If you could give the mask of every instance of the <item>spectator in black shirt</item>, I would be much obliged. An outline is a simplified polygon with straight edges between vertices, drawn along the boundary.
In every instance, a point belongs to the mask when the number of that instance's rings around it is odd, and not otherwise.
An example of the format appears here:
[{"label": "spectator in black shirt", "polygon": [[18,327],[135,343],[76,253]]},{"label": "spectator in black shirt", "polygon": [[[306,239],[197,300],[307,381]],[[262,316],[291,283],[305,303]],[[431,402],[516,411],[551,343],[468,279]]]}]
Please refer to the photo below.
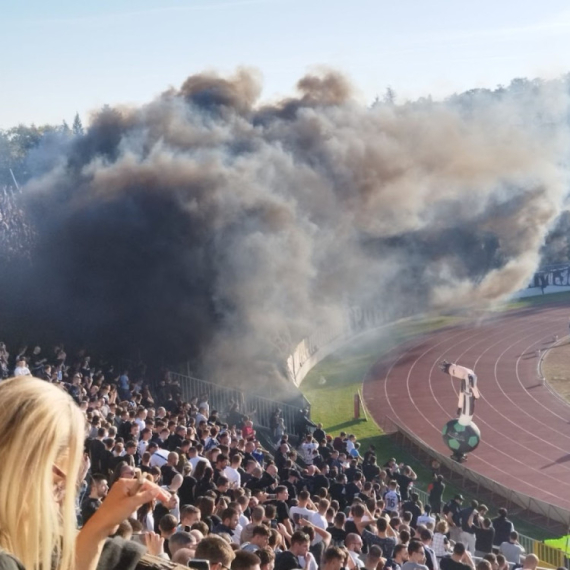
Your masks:
[{"label": "spectator in black shirt", "polygon": [[419,495],[413,491],[410,495],[410,500],[403,503],[402,508],[403,512],[410,512],[412,515],[410,526],[416,529],[418,517],[422,514],[422,505],[419,499]]},{"label": "spectator in black shirt", "polygon": [[397,543],[398,536],[385,517],[380,517],[376,523],[376,533],[365,529],[362,533],[362,537],[365,543],[370,547],[374,545],[379,546],[387,559],[391,558]]},{"label": "spectator in black shirt", "polygon": [[288,458],[288,454],[290,450],[288,444],[282,443],[279,447],[275,454],[274,458],[275,464],[281,476],[282,476],[282,472],[286,465]]},{"label": "spectator in black shirt", "polygon": [[319,442],[318,453],[323,459],[327,464],[330,458],[330,457],[333,450],[332,446],[325,441],[327,440],[324,440]]},{"label": "spectator in black shirt", "polygon": [[385,569],[401,570],[401,567],[407,562],[408,558],[408,550],[406,544],[397,544],[394,548],[392,557],[388,559],[385,565]]},{"label": "spectator in black shirt", "polygon": [[408,500],[409,487],[417,478],[416,474],[410,466],[404,466],[401,472],[393,476],[398,483],[400,488],[400,493],[402,501],[404,502]]},{"label": "spectator in black shirt", "polygon": [[454,498],[445,505],[443,509],[443,513],[445,516],[449,526],[450,537],[453,541],[457,542],[461,540],[461,532],[462,534],[460,516],[461,506],[464,499],[462,495],[458,494],[454,496]]},{"label": "spectator in black shirt", "polygon": [[347,505],[345,492],[346,478],[344,474],[340,474],[336,477],[336,481],[331,485],[330,490],[331,498],[339,503],[339,508],[343,512]]},{"label": "spectator in black shirt", "polygon": [[229,459],[227,455],[220,453],[217,457],[215,462],[214,469],[214,482],[217,483],[220,477],[228,465]]},{"label": "spectator in black shirt", "polygon": [[268,463],[267,467],[263,473],[259,482],[257,485],[257,488],[263,489],[267,489],[274,486],[278,482],[277,477],[277,470],[276,466],[272,463]]},{"label": "spectator in black shirt", "polygon": [[237,510],[231,507],[229,507],[222,511],[221,516],[221,522],[213,527],[211,532],[215,534],[229,534],[232,538],[236,528],[238,524],[239,516]]},{"label": "spectator in black shirt", "polygon": [[434,479],[432,483],[428,486],[429,494],[429,498],[428,500],[431,507],[431,510],[434,515],[441,513],[442,506],[442,502],[443,494],[445,489],[445,485],[443,481],[443,475],[434,475]]},{"label": "spectator in black shirt", "polygon": [[330,486],[330,482],[327,476],[329,469],[328,465],[324,464],[321,471],[316,473],[313,480],[313,494],[317,494],[320,489],[324,489],[328,490]]},{"label": "spectator in black shirt", "polygon": [[85,498],[81,506],[81,515],[83,526],[98,509],[101,505],[103,500],[106,496],[109,488],[106,477],[101,474],[94,474],[92,477],[91,487],[90,492],[87,498]]},{"label": "spectator in black shirt", "polygon": [[294,469],[284,469],[283,474],[283,485],[287,488],[289,499],[289,501],[297,499],[297,485],[299,481],[299,473]]},{"label": "spectator in black shirt", "polygon": [[355,497],[360,493],[362,486],[362,473],[358,471],[354,476],[353,482],[348,482],[345,488],[346,500],[347,504],[351,505]]},{"label": "spectator in black shirt", "polygon": [[[291,538],[291,545],[289,549],[276,555],[274,570],[292,570],[306,568],[309,560],[309,552],[310,540],[308,535],[300,531],[296,531]],[[299,562],[300,557],[304,557],[304,563],[302,566]]]},{"label": "spectator in black shirt", "polygon": [[191,476],[189,471],[184,475],[182,484],[178,492],[180,499],[180,505],[190,505],[194,503],[195,497],[194,491],[196,486],[197,482],[195,478]]},{"label": "spectator in black shirt", "polygon": [[101,466],[100,473],[108,477],[112,474],[114,467],[114,460],[115,458],[112,451],[114,444],[114,440],[111,438],[107,438],[103,440],[105,448],[101,458]]},{"label": "spectator in black shirt", "polygon": [[289,497],[287,487],[281,485],[275,488],[275,493],[276,519],[278,523],[284,524],[289,534],[293,533],[289,510],[287,503]]},{"label": "spectator in black shirt", "polygon": [[176,427],[175,432],[168,437],[166,443],[168,451],[176,451],[176,447],[177,448],[181,447],[186,436],[187,431],[185,427],[180,425]]},{"label": "spectator in black shirt", "polygon": [[482,557],[486,554],[491,553],[493,546],[495,533],[495,529],[493,528],[491,519],[485,518],[482,523],[481,527],[477,527],[475,531],[476,536],[475,553],[475,557]]},{"label": "spectator in black shirt", "polygon": [[357,467],[357,461],[353,459],[353,460],[350,461],[349,466],[344,472],[346,476],[349,483],[353,481],[357,472],[358,474],[360,471]]},{"label": "spectator in black shirt", "polygon": [[222,522],[218,516],[214,514],[215,506],[215,501],[212,497],[208,496],[202,496],[197,499],[197,506],[200,511],[201,515],[201,521],[207,525],[209,530],[210,530],[216,525]]},{"label": "spectator in black shirt", "polygon": [[105,452],[105,445],[102,441],[107,438],[108,433],[106,428],[100,427],[97,432],[97,437],[89,441],[89,451],[91,462],[91,467],[92,473],[104,473],[102,463]]},{"label": "spectator in black shirt", "polygon": [[362,521],[363,517],[367,514],[367,511],[363,504],[358,502],[353,504],[350,510],[350,514],[353,520],[348,520],[345,525],[345,529],[348,534],[354,533],[360,536],[366,527],[369,522]]},{"label": "spectator in black shirt", "polygon": [[162,484],[166,486],[170,485],[175,475],[179,473],[176,468],[179,461],[179,457],[177,453],[172,452],[168,454],[167,463],[161,467],[162,479]]},{"label": "spectator in black shirt", "polygon": [[344,546],[345,539],[348,534],[344,528],[346,520],[346,516],[344,512],[340,511],[336,513],[334,520],[333,525],[328,527],[327,530],[331,536],[331,545],[340,547]]},{"label": "spectator in black shirt", "polygon": [[475,570],[475,566],[469,553],[465,548],[464,544],[460,542],[457,542],[454,547],[453,552],[451,557],[445,557],[440,560],[440,570]]},{"label": "spectator in black shirt", "polygon": [[167,449],[168,447],[167,440],[169,436],[169,430],[166,428],[162,428],[159,433],[155,434],[151,439],[151,441],[155,442],[162,449]]},{"label": "spectator in black shirt", "polygon": [[514,525],[508,518],[508,513],[506,509],[502,508],[498,512],[499,516],[492,520],[494,531],[495,529],[495,534],[493,542],[493,545],[500,546],[504,542],[508,542],[511,533],[514,529]]},{"label": "spectator in black shirt", "polygon": [[376,456],[370,455],[368,460],[363,463],[362,468],[364,477],[367,481],[371,481],[378,477],[380,473],[380,468],[375,461],[377,461]]},{"label": "spectator in black shirt", "polygon": [[171,514],[166,514],[160,518],[160,522],[158,526],[160,536],[164,541],[163,546],[165,554],[170,557],[171,553],[169,546],[169,541],[171,537],[175,534],[178,524],[176,517]]},{"label": "spectator in black shirt", "polygon": [[30,359],[30,365],[32,374],[37,377],[41,375],[43,371],[44,365],[47,361],[47,359],[41,356],[41,346],[35,346],[32,355]]},{"label": "spectator in black shirt", "polygon": [[321,423],[318,423],[316,428],[312,435],[314,439],[318,442],[326,441],[326,435],[325,431],[324,431]]},{"label": "spectator in black shirt", "polygon": [[462,535],[462,541],[471,554],[475,553],[476,531],[476,527],[474,523],[476,516],[478,520],[478,502],[475,500],[471,502],[470,506],[460,511],[459,515],[461,523]]}]

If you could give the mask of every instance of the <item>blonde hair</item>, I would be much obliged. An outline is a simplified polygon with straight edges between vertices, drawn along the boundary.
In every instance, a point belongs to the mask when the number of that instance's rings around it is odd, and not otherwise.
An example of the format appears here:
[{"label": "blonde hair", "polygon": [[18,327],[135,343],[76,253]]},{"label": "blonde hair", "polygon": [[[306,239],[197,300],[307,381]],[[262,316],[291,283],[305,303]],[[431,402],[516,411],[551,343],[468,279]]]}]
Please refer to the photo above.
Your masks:
[{"label": "blonde hair", "polygon": [[[37,570],[55,567],[59,570],[72,570],[75,565],[76,516],[75,503],[86,426],[83,414],[68,394],[59,388],[42,380],[28,376],[6,380],[0,384],[0,547],[17,558],[27,570]],[[54,484],[54,466],[65,474],[65,495],[60,505],[56,502]]]},{"label": "blonde hair", "polygon": [[442,520],[437,523],[436,528],[436,532],[443,534],[447,533],[448,529],[448,525],[446,521]]}]

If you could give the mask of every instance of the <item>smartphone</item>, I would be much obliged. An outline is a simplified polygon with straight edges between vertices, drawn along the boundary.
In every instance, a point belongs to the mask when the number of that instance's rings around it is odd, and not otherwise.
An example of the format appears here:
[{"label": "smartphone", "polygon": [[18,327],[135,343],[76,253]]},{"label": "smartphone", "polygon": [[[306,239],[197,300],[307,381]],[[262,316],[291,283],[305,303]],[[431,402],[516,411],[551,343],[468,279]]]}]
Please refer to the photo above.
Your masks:
[{"label": "smartphone", "polygon": [[189,559],[187,566],[196,570],[208,570],[210,569],[210,565],[208,560],[204,559],[191,559],[190,561]]}]

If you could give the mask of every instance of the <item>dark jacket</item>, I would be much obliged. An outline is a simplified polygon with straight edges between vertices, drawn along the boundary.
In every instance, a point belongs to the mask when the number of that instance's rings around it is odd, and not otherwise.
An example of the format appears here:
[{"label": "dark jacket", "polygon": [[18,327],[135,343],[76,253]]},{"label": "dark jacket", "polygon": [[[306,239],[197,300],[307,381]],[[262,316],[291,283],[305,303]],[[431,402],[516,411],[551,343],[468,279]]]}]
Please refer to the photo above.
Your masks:
[{"label": "dark jacket", "polygon": [[288,570],[301,569],[302,567],[299,563],[297,558],[290,550],[286,550],[286,551],[279,553],[276,557],[274,568],[274,570]]},{"label": "dark jacket", "polygon": [[514,526],[512,522],[506,517],[499,516],[492,520],[493,526],[495,530],[495,536],[493,542],[494,546],[500,546],[504,542],[509,542],[510,533],[514,530]]}]

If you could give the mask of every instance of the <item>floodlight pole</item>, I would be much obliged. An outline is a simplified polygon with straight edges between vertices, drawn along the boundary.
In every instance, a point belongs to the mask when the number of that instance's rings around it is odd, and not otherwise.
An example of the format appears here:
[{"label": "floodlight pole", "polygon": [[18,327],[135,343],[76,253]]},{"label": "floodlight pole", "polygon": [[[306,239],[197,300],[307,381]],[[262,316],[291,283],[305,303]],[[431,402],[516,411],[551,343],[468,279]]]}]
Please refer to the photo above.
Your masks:
[{"label": "floodlight pole", "polygon": [[13,172],[11,168],[9,170],[14,183],[16,188],[18,191],[18,192],[22,191],[20,189],[20,187]]}]

